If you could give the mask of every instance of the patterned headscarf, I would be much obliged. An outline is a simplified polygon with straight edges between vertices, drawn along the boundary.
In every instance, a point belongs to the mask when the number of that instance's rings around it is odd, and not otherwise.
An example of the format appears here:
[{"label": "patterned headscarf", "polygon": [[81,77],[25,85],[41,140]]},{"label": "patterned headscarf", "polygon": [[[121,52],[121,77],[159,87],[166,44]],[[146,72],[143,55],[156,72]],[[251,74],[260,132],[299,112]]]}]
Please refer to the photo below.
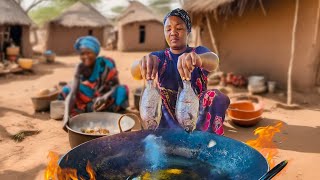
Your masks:
[{"label": "patterned headscarf", "polygon": [[95,37],[91,36],[85,36],[78,38],[75,43],[74,46],[74,48],[76,49],[79,53],[82,48],[86,48],[91,50],[97,55],[99,54],[100,50],[100,43]]},{"label": "patterned headscarf", "polygon": [[170,12],[166,15],[163,22],[164,25],[167,19],[168,18],[172,16],[176,16],[182,19],[186,25],[187,29],[187,30],[190,34],[191,30],[191,20],[189,14],[185,10],[179,8],[175,9]]}]

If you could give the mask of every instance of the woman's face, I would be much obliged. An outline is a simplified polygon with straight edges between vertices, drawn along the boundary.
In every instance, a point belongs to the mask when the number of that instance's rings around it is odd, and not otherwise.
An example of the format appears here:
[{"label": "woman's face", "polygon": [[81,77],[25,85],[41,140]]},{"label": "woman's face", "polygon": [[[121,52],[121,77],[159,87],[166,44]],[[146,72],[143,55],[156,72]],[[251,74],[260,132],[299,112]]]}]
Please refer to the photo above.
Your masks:
[{"label": "woman's face", "polygon": [[182,19],[176,16],[170,16],[166,21],[164,27],[164,32],[166,40],[171,49],[178,50],[185,48],[187,46],[187,42],[189,33],[188,33],[186,25]]},{"label": "woman's face", "polygon": [[88,67],[92,67],[94,65],[96,58],[96,54],[92,51],[89,49],[81,49],[80,58],[83,64]]}]

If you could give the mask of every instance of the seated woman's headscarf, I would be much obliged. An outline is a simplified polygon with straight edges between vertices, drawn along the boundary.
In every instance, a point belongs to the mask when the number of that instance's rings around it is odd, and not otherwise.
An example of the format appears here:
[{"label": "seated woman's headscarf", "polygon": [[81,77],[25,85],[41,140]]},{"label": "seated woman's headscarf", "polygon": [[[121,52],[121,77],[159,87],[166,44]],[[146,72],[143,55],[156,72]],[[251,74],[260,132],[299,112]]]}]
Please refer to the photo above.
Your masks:
[{"label": "seated woman's headscarf", "polygon": [[190,34],[191,30],[191,26],[192,28],[191,21],[190,17],[188,13],[188,12],[185,11],[185,10],[179,8],[175,9],[170,12],[166,15],[163,22],[164,25],[168,17],[175,16],[176,16],[182,19],[186,25],[187,26],[187,30]]},{"label": "seated woman's headscarf", "polygon": [[74,48],[76,49],[79,53],[82,48],[86,48],[91,50],[97,55],[99,54],[100,50],[100,43],[95,37],[91,36],[85,36],[78,38],[75,43],[74,46]]}]

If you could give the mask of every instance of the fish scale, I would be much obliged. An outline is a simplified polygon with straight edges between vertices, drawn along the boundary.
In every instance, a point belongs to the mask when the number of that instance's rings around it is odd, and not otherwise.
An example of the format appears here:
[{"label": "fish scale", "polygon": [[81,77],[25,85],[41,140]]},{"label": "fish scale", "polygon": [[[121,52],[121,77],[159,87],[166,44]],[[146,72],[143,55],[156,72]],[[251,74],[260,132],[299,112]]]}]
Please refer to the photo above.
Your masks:
[{"label": "fish scale", "polygon": [[160,95],[158,91],[154,86],[153,84],[154,84],[153,80],[148,80],[147,83],[145,90],[143,92],[140,103],[140,115],[142,120],[144,124],[147,129],[156,129],[159,125],[160,120],[161,116],[160,110],[161,104],[161,99]]},{"label": "fish scale", "polygon": [[189,81],[183,81],[183,88],[181,92],[179,93],[178,98],[176,105],[176,117],[179,123],[187,132],[191,132],[195,129],[196,125],[196,122],[198,118],[199,108],[199,101],[198,97],[193,90],[191,86],[191,82]]}]

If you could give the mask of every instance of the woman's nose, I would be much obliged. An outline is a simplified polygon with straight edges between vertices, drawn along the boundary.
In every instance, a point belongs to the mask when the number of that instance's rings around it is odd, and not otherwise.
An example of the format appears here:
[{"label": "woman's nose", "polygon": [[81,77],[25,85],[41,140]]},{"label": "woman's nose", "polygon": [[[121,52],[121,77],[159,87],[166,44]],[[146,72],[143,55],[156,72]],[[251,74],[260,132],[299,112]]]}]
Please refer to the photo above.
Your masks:
[{"label": "woman's nose", "polygon": [[172,30],[170,35],[173,36],[177,36],[178,34],[177,30],[174,29]]}]

